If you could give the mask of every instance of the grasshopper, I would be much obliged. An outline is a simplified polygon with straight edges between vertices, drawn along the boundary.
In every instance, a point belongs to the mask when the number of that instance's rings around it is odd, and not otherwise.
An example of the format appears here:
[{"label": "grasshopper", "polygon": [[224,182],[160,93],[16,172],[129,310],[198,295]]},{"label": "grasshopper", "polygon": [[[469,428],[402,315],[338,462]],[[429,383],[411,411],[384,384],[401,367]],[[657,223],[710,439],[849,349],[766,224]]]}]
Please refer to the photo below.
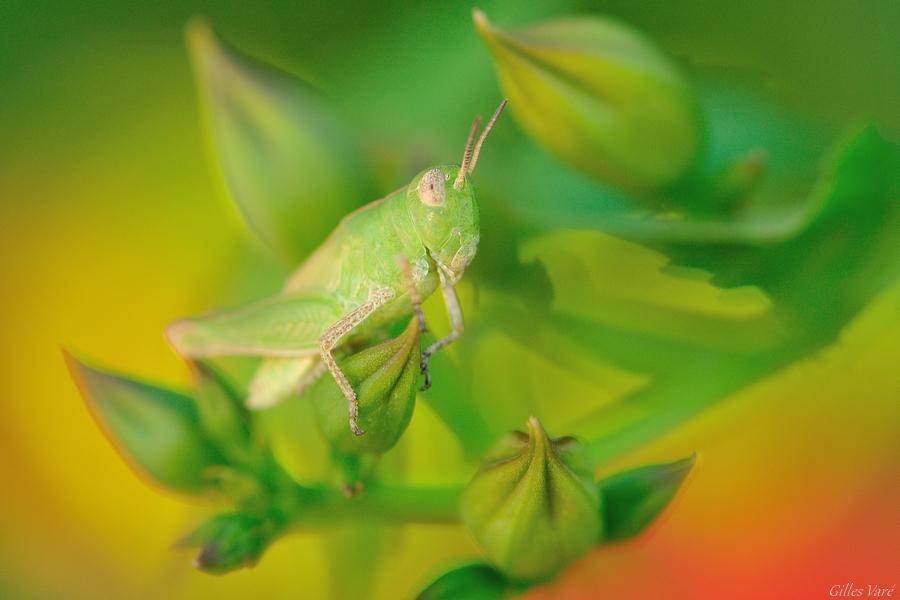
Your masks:
[{"label": "grasshopper", "polygon": [[426,329],[419,302],[440,288],[453,330],[421,351],[426,390],[429,385],[428,360],[436,352],[456,340],[463,333],[464,321],[455,286],[476,254],[479,237],[479,214],[470,180],[484,142],[508,101],[502,101],[476,140],[480,119],[474,119],[460,165],[438,166],[424,170],[403,187],[346,215],[325,241],[294,271],[281,293],[239,308],[173,322],[167,329],[168,340],[177,353],[188,359],[227,355],[264,357],[250,384],[247,405],[254,410],[272,406],[287,396],[300,393],[327,369],[348,401],[349,426],[355,435],[363,435],[358,423],[358,402],[356,392],[335,361],[335,352],[353,341],[366,340],[382,328],[413,314],[419,319],[420,328]]}]

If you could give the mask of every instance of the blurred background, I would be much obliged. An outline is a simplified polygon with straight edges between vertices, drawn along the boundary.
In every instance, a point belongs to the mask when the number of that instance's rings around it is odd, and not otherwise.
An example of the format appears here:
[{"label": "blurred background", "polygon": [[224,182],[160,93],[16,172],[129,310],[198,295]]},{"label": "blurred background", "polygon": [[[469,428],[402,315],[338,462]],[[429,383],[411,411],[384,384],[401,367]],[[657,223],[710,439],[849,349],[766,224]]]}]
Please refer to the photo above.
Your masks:
[{"label": "blurred background", "polygon": [[[162,339],[163,326],[174,318],[274,292],[293,265],[254,242],[238,224],[204,137],[204,120],[184,38],[185,23],[203,14],[220,36],[244,51],[317,84],[335,101],[350,129],[364,133],[369,179],[360,189],[359,204],[401,185],[429,162],[456,161],[472,116],[489,113],[500,96],[490,55],[473,28],[468,3],[448,3],[264,2],[79,3],[6,0],[0,7],[0,275],[4,283],[0,319],[0,596],[10,598],[328,596],[341,576],[327,559],[329,540],[314,534],[297,534],[274,545],[255,568],[215,578],[192,570],[189,555],[171,546],[211,508],[154,489],[129,470],[97,428],[67,373],[60,351],[65,346],[112,368],[174,385],[186,385],[187,373]],[[698,453],[698,463],[676,502],[646,535],[631,543],[595,550],[534,598],[819,598],[837,583],[894,585],[900,572],[900,377],[900,306],[898,220],[885,220],[880,251],[852,278],[880,283],[833,321],[784,363],[719,391],[721,397],[612,439],[601,472]],[[771,128],[764,138],[794,144],[803,163],[824,156],[848,125],[871,121],[888,141],[900,139],[900,4],[891,0],[858,3],[824,2],[564,2],[485,2],[479,5],[494,21],[512,25],[583,11],[611,15],[637,27],[691,71],[726,68],[764,100]],[[554,434],[606,432],[603,422],[586,418],[642,384],[645,376],[598,362],[579,380],[544,354],[529,352],[529,342],[503,331],[483,335],[474,353],[476,398],[509,397],[483,413],[489,431],[521,427],[529,411],[537,411]],[[704,279],[667,279],[648,249],[607,237],[586,243],[599,277],[610,281],[610,297],[643,303],[668,293],[670,302],[702,303],[715,314],[754,314],[767,306],[759,296],[725,299]],[[368,588],[379,598],[407,597],[445,567],[477,553],[476,546],[458,526],[410,526],[379,533],[376,549],[382,561]],[[401,450],[417,449],[407,476],[420,483],[464,481],[472,465],[455,443],[438,410],[421,401]],[[542,210],[520,211],[501,192],[505,150],[524,143],[514,120],[500,125],[484,157],[485,206],[482,233],[490,266],[492,226],[533,230]],[[547,254],[546,269],[554,283],[552,236],[522,243],[520,259]],[[713,362],[678,389],[685,396],[718,376]],[[477,313],[474,288],[493,273],[485,267],[474,275],[467,312]],[[563,429],[584,416],[583,432]],[[630,281],[629,289],[615,291],[616,279]],[[514,294],[524,279],[496,293]]]}]

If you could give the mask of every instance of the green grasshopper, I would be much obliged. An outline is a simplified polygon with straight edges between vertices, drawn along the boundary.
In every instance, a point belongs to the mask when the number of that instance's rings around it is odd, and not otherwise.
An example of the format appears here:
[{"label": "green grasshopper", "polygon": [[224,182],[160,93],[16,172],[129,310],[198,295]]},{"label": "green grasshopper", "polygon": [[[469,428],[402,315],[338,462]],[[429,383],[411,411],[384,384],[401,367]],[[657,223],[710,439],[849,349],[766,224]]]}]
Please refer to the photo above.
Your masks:
[{"label": "green grasshopper", "polygon": [[226,355],[264,356],[250,384],[247,406],[256,409],[272,406],[287,396],[301,392],[327,369],[349,403],[349,425],[355,435],[363,435],[358,424],[358,398],[352,386],[335,361],[335,352],[351,342],[363,341],[390,324],[415,314],[422,329],[426,328],[419,302],[441,288],[452,329],[449,334],[429,345],[422,353],[422,371],[428,388],[428,358],[458,338],[463,330],[463,316],[454,287],[475,255],[479,238],[479,214],[469,176],[476,166],[483,143],[508,101],[503,100],[476,141],[480,119],[473,121],[460,165],[432,167],[415,176],[410,184],[345,216],[335,230],[290,277],[282,293],[236,309],[173,322],[167,329],[168,340],[178,354],[189,359]]}]

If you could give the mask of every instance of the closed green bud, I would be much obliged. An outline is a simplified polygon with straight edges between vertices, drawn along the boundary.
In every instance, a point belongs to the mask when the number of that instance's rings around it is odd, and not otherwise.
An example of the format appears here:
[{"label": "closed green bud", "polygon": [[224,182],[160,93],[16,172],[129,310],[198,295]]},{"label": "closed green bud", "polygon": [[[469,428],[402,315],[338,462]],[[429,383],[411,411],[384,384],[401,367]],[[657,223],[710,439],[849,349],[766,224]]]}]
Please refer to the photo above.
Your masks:
[{"label": "closed green bud", "polygon": [[279,522],[270,518],[240,513],[231,513],[217,516],[208,521],[197,530],[179,542],[177,546],[184,547],[201,546],[201,551],[194,561],[194,566],[200,570],[212,574],[223,574],[239,568],[254,566],[267,546],[281,530]]},{"label": "closed green bud", "polygon": [[399,336],[370,348],[338,359],[338,364],[357,393],[359,404],[359,426],[366,433],[361,436],[353,435],[348,424],[348,402],[331,377],[320,377],[309,391],[320,429],[336,451],[346,455],[381,454],[394,446],[409,424],[414,406],[417,377],[419,372],[420,356],[418,323],[414,318]]},{"label": "closed green bud", "polygon": [[302,80],[244,55],[219,40],[205,21],[196,18],[187,27],[187,40],[202,100],[209,138],[228,192],[247,227],[268,248],[291,260],[304,258],[344,214],[354,208],[367,183],[359,159],[355,137],[322,94]]},{"label": "closed green bud", "polygon": [[490,451],[481,468],[464,491],[461,501],[462,519],[484,549],[489,559],[511,579],[519,581],[538,581],[553,575],[598,542],[601,531],[598,493],[579,443],[572,437],[550,439],[538,421],[532,417],[528,422],[528,433],[514,432],[508,434]]},{"label": "closed green bud", "polygon": [[137,471],[166,488],[189,493],[200,493],[210,490],[210,470],[225,463],[224,458],[210,441],[200,422],[196,407],[192,398],[178,392],[89,366],[66,354],[69,369],[93,415],[120,452]]},{"label": "closed green bud", "polygon": [[503,90],[510,100],[510,107],[523,128],[536,140],[560,158],[588,174],[605,182],[638,192],[654,191],[676,182],[694,163],[701,140],[699,113],[693,91],[671,60],[646,39],[626,26],[600,17],[584,16],[559,19],[524,28],[506,29],[491,24],[483,13],[476,10],[473,14],[477,29],[493,55]]}]

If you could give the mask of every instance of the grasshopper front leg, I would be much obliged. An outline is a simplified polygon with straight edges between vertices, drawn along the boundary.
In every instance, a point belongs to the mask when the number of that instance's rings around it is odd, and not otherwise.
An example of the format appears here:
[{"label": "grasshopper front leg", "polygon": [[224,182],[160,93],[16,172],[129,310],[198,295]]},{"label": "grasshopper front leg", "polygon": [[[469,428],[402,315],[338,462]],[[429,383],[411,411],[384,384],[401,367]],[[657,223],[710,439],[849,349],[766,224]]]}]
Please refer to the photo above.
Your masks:
[{"label": "grasshopper front leg", "polygon": [[369,300],[365,303],[347,314],[332,325],[322,334],[319,340],[320,353],[324,363],[339,387],[349,404],[349,424],[354,435],[359,436],[365,434],[358,426],[358,398],[349,381],[335,361],[333,351],[339,344],[344,337],[393,297],[393,292],[389,289],[378,289],[373,292]]},{"label": "grasshopper front leg", "polygon": [[[428,346],[422,353],[420,367],[424,380],[420,391],[425,391],[431,387],[431,378],[428,364],[431,355],[459,338],[463,332],[464,324],[461,307],[453,285],[441,272],[440,276],[442,293],[451,324],[451,333]],[[409,261],[404,256],[398,256],[397,261],[400,266],[407,284],[414,313],[419,325],[420,332],[427,332],[427,326],[422,308],[422,302],[415,285]]]},{"label": "grasshopper front leg", "polygon": [[410,297],[410,301],[418,324],[419,333],[424,333],[428,330],[427,325],[422,307],[422,300],[417,288],[416,284],[412,271],[412,267],[408,259],[402,255],[397,255],[396,261],[401,270]]},{"label": "grasshopper front leg", "polygon": [[421,361],[421,371],[424,376],[424,381],[421,390],[425,391],[431,387],[431,379],[428,366],[430,357],[436,352],[458,339],[463,332],[464,324],[462,310],[453,284],[441,277],[441,289],[451,326],[451,332],[444,337],[432,343],[422,352]]}]

